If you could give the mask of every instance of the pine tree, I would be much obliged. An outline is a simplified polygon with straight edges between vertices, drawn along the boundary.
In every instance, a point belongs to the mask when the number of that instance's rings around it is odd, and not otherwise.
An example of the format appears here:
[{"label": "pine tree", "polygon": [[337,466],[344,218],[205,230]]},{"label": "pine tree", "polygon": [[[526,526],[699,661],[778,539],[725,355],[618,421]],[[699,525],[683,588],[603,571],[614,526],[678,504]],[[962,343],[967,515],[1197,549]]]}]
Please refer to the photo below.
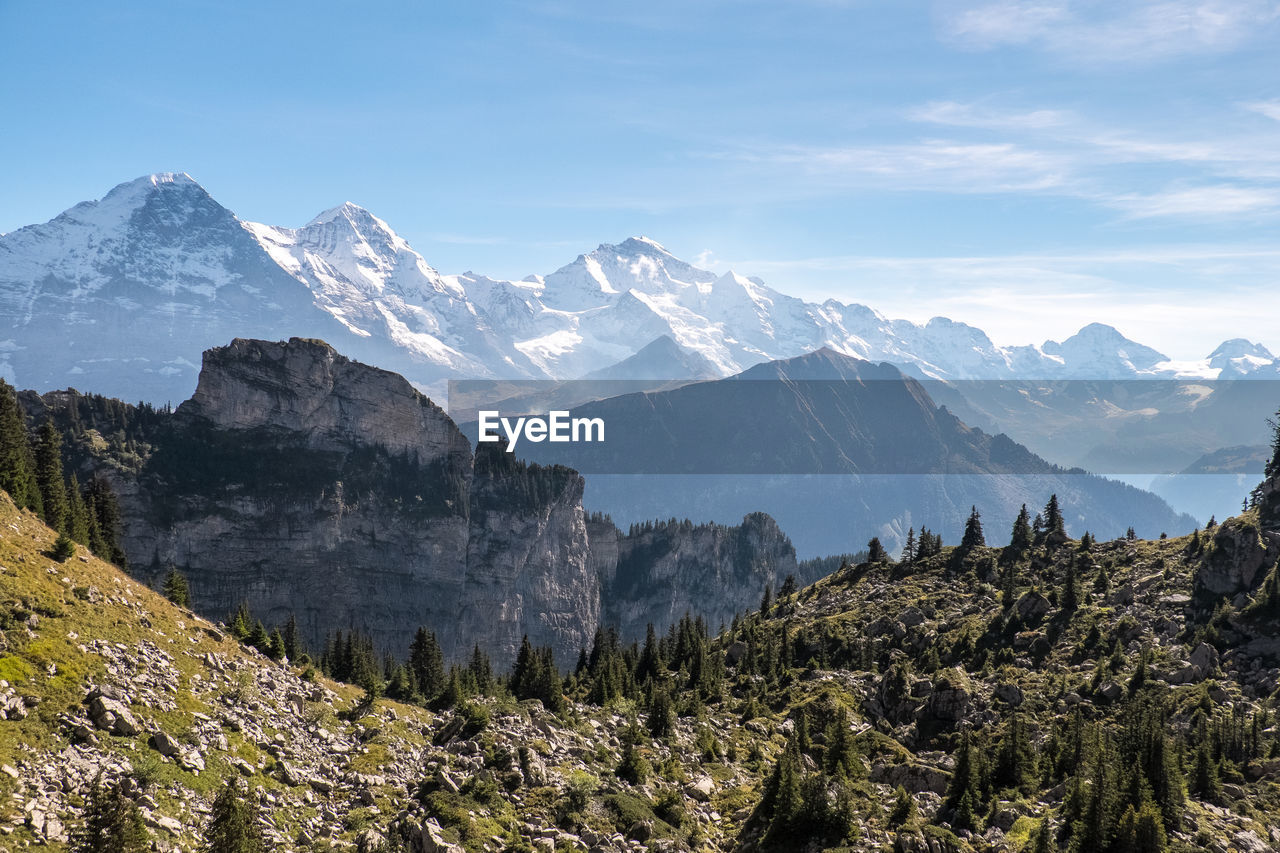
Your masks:
[{"label": "pine tree", "polygon": [[270,637],[263,622],[259,619],[257,620],[246,641],[248,645],[266,654],[269,649]]},{"label": "pine tree", "polygon": [[874,537],[867,543],[868,551],[868,557],[867,561],[870,563],[884,563],[889,562],[889,554],[883,546],[878,537]]},{"label": "pine tree", "polygon": [[663,688],[658,688],[654,693],[649,709],[648,720],[648,728],[654,738],[667,738],[675,731],[675,710],[670,694]]},{"label": "pine tree", "polygon": [[858,760],[847,714],[844,710],[840,709],[832,717],[824,733],[826,746],[824,755],[823,770],[827,775],[835,777],[852,778],[861,764]]},{"label": "pine tree", "polygon": [[1034,538],[1027,507],[1024,502],[1012,528],[1010,542],[1006,552],[1010,559],[1019,559],[1025,556],[1030,550],[1033,544]]},{"label": "pine tree", "polygon": [[1069,560],[1067,566],[1060,606],[1064,613],[1071,614],[1078,610],[1080,592],[1076,574],[1075,561]]},{"label": "pine tree", "polygon": [[76,553],[76,543],[64,532],[59,534],[56,540],[51,553],[53,559],[59,562],[64,562]]},{"label": "pine tree", "polygon": [[190,608],[190,591],[188,582],[185,576],[174,567],[171,567],[165,579],[161,593],[171,602],[178,606],[186,608]]},{"label": "pine tree", "polygon": [[767,791],[771,806],[772,819],[763,840],[765,845],[773,847],[796,830],[805,805],[802,789],[803,765],[795,739],[789,739],[775,766],[773,774],[767,784]]},{"label": "pine tree", "polygon": [[888,820],[888,826],[892,829],[897,829],[914,822],[918,816],[918,808],[914,797],[901,786],[897,787],[894,802]]},{"label": "pine tree", "polygon": [[286,656],[285,643],[283,636],[278,626],[271,633],[268,641],[266,653],[272,660],[281,660]]},{"label": "pine tree", "polygon": [[283,631],[284,652],[289,661],[297,662],[302,654],[302,643],[299,628],[295,616],[291,613]]},{"label": "pine tree", "polygon": [[74,853],[141,853],[150,849],[146,831],[140,810],[136,804],[124,794],[118,786],[104,786],[100,779],[95,779],[87,798],[83,814],[83,823],[72,832],[70,850]]},{"label": "pine tree", "polygon": [[902,562],[908,566],[912,564],[916,558],[917,544],[915,528],[911,526],[902,553]]},{"label": "pine tree", "polygon": [[84,499],[77,478],[73,475],[66,485],[66,499],[67,509],[66,532],[75,541],[87,547],[90,545],[90,522]]},{"label": "pine tree", "polygon": [[962,733],[961,743],[957,753],[955,766],[944,803],[945,807],[951,811],[953,826],[974,831],[978,829],[977,815],[982,805],[982,784],[977,756],[973,747],[968,729]]},{"label": "pine tree", "polygon": [[992,781],[995,786],[1003,788],[1026,789],[1034,776],[1035,768],[1035,758],[1030,741],[1025,732],[1021,716],[1016,711],[1011,716],[1005,733],[1000,742],[996,755]]},{"label": "pine tree", "polygon": [[66,532],[68,509],[61,457],[61,438],[51,419],[46,419],[39,431],[35,447],[35,474],[45,521],[48,526],[60,532]]},{"label": "pine tree", "polygon": [[1212,756],[1207,738],[1204,738],[1197,750],[1191,786],[1193,792],[1199,799],[1216,804],[1221,798],[1221,790],[1218,777],[1217,768]]},{"label": "pine tree", "polygon": [[237,779],[233,775],[222,789],[213,803],[209,821],[204,834],[203,853],[265,853],[266,847],[259,823],[258,810],[252,799],[243,792]]},{"label": "pine tree", "polygon": [[1056,493],[1052,494],[1043,511],[1044,538],[1052,544],[1056,544],[1066,541],[1067,537],[1065,530],[1065,524]]},{"label": "pine tree", "polygon": [[0,378],[0,488],[7,492],[18,507],[41,512],[40,495],[35,476],[35,464],[23,419],[14,388]]},{"label": "pine tree", "polygon": [[446,677],[442,653],[434,632],[429,632],[423,627],[419,627],[411,644],[409,652],[409,666],[413,671],[419,689],[428,704],[437,698],[446,688]]},{"label": "pine tree", "polygon": [[469,672],[475,682],[477,690],[483,694],[488,693],[491,689],[493,681],[492,669],[489,657],[476,643],[473,648],[471,659],[468,665]]},{"label": "pine tree", "polygon": [[959,550],[967,554],[977,547],[982,547],[986,544],[979,513],[975,506],[971,506],[971,512],[966,523]]},{"label": "pine tree", "polygon": [[1050,817],[1046,815],[1040,822],[1032,839],[1031,853],[1057,853],[1058,847]]},{"label": "pine tree", "polygon": [[88,505],[92,507],[98,533],[101,538],[101,551],[94,551],[97,556],[122,568],[127,568],[125,555],[119,543],[120,514],[116,497],[105,479],[95,475],[90,481],[88,489],[90,497]]},{"label": "pine tree", "polygon": [[252,632],[252,627],[251,623],[252,619],[247,602],[242,601],[232,619],[230,625],[230,631],[241,643],[246,642],[249,638]]}]

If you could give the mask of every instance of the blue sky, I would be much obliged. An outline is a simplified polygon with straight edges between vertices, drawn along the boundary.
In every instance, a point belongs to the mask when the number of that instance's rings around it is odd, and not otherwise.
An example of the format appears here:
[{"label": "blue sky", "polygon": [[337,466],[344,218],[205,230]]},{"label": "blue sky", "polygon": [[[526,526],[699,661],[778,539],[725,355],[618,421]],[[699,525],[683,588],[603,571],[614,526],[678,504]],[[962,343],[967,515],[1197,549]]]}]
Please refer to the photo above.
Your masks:
[{"label": "blue sky", "polygon": [[584,2],[55,3],[0,0],[0,163],[0,232],[48,218],[127,179],[154,171],[185,170],[242,218],[295,227],[340,201],[354,200],[389,222],[440,270],[514,277],[550,271],[599,243],[648,234],[685,259],[761,277],[785,293],[867,303],[890,315],[922,320],[939,313],[983,327],[999,343],[1041,342],[1100,319],[1176,358],[1198,358],[1224,337],[1247,336],[1280,351],[1274,316],[1280,306],[1280,3],[1249,0],[1130,2],[864,2],[860,0]]}]

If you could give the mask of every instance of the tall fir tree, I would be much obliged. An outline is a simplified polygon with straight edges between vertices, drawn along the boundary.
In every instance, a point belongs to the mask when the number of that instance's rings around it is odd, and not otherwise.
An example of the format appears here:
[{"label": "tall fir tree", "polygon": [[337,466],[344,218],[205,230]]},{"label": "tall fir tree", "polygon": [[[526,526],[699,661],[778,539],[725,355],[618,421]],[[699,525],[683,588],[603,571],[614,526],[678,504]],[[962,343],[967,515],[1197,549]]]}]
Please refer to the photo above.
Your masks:
[{"label": "tall fir tree", "polygon": [[36,481],[40,494],[43,516],[47,526],[65,534],[68,514],[66,491],[61,458],[61,438],[52,420],[47,418],[40,428],[35,445]]},{"label": "tall fir tree", "polygon": [[902,554],[902,562],[908,566],[912,564],[916,558],[917,546],[916,533],[913,525],[909,530]]},{"label": "tall fir tree", "polygon": [[1065,523],[1060,507],[1058,495],[1052,494],[1043,511],[1043,537],[1051,544],[1058,544],[1066,540]]},{"label": "tall fir tree", "polygon": [[1020,559],[1028,553],[1033,545],[1034,537],[1026,504],[1024,502],[1012,528],[1010,542],[1007,552],[1012,559]]},{"label": "tall fir tree", "polygon": [[967,519],[959,550],[967,553],[978,547],[983,547],[986,543],[979,513],[975,506],[971,506],[971,512]]},{"label": "tall fir tree", "polygon": [[40,495],[34,473],[34,463],[26,431],[14,388],[0,378],[0,488],[7,492],[18,507],[40,512],[41,507]]},{"label": "tall fir tree", "polygon": [[85,502],[77,479],[74,474],[66,483],[67,508],[66,527],[66,534],[75,541],[87,547],[90,545],[90,522]]},{"label": "tall fir tree", "polygon": [[446,674],[442,652],[434,632],[427,631],[425,627],[419,627],[411,644],[409,652],[409,666],[413,670],[419,691],[428,702],[433,701],[443,693],[446,687]]}]

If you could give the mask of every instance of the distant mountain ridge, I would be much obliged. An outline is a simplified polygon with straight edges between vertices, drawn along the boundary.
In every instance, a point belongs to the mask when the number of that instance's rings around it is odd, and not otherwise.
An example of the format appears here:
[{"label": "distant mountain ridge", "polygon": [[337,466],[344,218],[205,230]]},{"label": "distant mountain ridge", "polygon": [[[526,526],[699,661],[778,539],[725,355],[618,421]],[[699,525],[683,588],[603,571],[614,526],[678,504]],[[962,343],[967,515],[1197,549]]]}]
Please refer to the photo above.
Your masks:
[{"label": "distant mountain ridge", "polygon": [[1228,340],[1200,363],[1175,362],[1103,325],[1093,323],[1065,341],[1000,348],[978,328],[939,317],[923,325],[890,319],[864,305],[800,300],[738,273],[717,274],[680,260],[655,241],[641,236],[600,246],[548,275],[510,282],[474,273],[442,275],[385,222],[357,205],[345,203],[294,229],[242,221],[184,173],[158,173],[119,185],[99,201],[80,203],[48,222],[0,235],[0,314],[13,320],[0,342],[0,374],[16,385],[47,390],[76,385],[127,399],[182,400],[194,390],[201,351],[236,337],[319,336],[361,360],[401,373],[422,388],[460,377],[566,379],[598,374],[625,379],[637,370],[683,369],[686,376],[730,375],[754,365],[828,347],[845,355],[897,364],[912,375],[935,378],[1084,378],[1280,376],[1276,358],[1260,344]]},{"label": "distant mountain ridge", "polygon": [[[936,401],[928,389],[939,384],[918,381],[890,363],[873,364],[826,348],[794,358],[767,362],[725,379],[700,381],[660,390],[627,391],[572,407],[574,417],[598,418],[608,426],[605,442],[520,443],[514,453],[532,463],[569,465],[586,477],[585,506],[608,511],[618,523],[638,522],[660,514],[732,523],[753,509],[767,512],[786,530],[801,558],[850,551],[874,534],[891,550],[903,544],[911,528],[926,525],[952,542],[959,537],[972,506],[978,507],[993,531],[1007,531],[1024,503],[1034,511],[1056,493],[1070,531],[1076,536],[1087,530],[1104,539],[1124,535],[1130,525],[1147,536],[1191,531],[1197,520],[1172,509],[1158,497],[1128,485],[1050,463],[1010,436],[977,430]],[[462,432],[474,439],[477,425],[464,422]]]}]

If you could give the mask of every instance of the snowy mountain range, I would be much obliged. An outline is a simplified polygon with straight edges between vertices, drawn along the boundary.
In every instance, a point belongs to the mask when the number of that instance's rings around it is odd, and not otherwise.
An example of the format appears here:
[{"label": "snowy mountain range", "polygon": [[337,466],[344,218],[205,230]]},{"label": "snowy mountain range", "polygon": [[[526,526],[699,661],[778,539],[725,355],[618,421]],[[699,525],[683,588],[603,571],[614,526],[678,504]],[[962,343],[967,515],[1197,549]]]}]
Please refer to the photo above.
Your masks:
[{"label": "snowy mountain range", "polygon": [[1102,324],[1091,324],[1065,341],[1032,346],[997,347],[980,329],[940,317],[923,324],[887,318],[868,306],[831,300],[818,304],[781,293],[757,278],[698,269],[645,236],[600,246],[548,275],[507,282],[470,272],[447,276],[437,271],[384,221],[350,202],[326,211],[299,229],[241,221],[185,173],[161,173],[119,185],[98,201],[80,203],[48,222],[0,236],[0,375],[15,385],[42,390],[74,386],[127,399],[182,400],[194,390],[201,351],[239,337],[319,336],[355,358],[399,372],[428,390],[453,377],[564,379],[608,375],[668,377],[665,372],[686,367],[691,376],[730,375],[762,362],[788,358],[825,347],[846,355],[897,364],[912,375],[936,378],[1177,378],[1280,377],[1280,362],[1260,344],[1229,340],[1200,362],[1176,362]]}]

